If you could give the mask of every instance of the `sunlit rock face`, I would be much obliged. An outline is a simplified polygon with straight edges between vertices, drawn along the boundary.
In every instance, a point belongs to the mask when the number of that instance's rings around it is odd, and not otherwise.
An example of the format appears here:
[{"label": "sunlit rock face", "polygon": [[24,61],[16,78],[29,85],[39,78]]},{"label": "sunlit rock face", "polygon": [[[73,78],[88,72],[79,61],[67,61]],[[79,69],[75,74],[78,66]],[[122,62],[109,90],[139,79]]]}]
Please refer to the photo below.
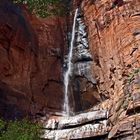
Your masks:
[{"label": "sunlit rock face", "polygon": [[[88,32],[88,37],[89,47],[91,51],[93,57],[93,61],[92,70],[97,80],[100,94],[103,99],[107,99],[106,101],[102,101],[99,108],[108,108],[110,111],[109,124],[112,128],[107,138],[118,139],[123,139],[127,140],[131,139],[135,139],[139,137],[139,126],[138,128],[140,114],[138,113],[139,92],[140,86],[139,88],[138,80],[136,80],[139,76],[140,58],[139,56],[140,50],[139,48],[140,44],[139,38],[140,39],[139,33],[140,23],[140,15],[139,17],[140,9],[140,1],[138,0],[129,1],[125,0],[111,0],[113,1],[105,0],[93,0],[95,1],[87,0],[83,0],[81,5],[84,15],[85,24],[86,24]],[[131,126],[134,122],[135,126]],[[138,82],[134,82],[135,80]]]}]

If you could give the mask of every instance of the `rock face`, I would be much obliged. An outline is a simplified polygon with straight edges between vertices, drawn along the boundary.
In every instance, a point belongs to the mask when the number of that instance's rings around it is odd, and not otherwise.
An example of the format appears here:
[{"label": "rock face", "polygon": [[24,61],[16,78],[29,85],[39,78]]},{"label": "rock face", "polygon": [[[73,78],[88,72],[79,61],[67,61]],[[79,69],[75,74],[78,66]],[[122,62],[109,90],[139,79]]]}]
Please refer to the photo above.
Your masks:
[{"label": "rock face", "polygon": [[[69,23],[67,23],[66,17],[61,17],[55,16],[42,19],[29,14],[28,10],[24,7],[18,7],[7,1],[0,1],[0,115],[6,118],[17,118],[25,116],[37,117],[50,115],[50,120],[47,121],[45,137],[51,139],[56,138],[73,139],[90,137],[94,139],[99,139],[128,140],[140,138],[140,65],[140,0],[88,0],[78,1],[74,0],[72,3],[72,13],[78,5],[82,14],[77,17],[78,22],[76,46],[74,58],[74,74],[71,82],[72,94],[76,93],[73,98],[75,105],[75,113],[86,109],[86,113],[81,112],[81,114],[66,118],[61,117],[51,122],[51,114],[61,114],[63,105],[63,63],[67,48],[67,40],[66,36]],[[106,110],[108,115],[104,114]]]},{"label": "rock face", "polygon": [[63,18],[58,17],[54,17],[46,19],[40,19],[30,15],[26,7],[19,7],[14,5],[8,1],[1,1],[0,6],[0,112],[3,117],[8,118],[15,118],[22,117],[26,115],[33,116],[41,116],[45,114],[48,109],[52,110],[48,112],[53,112],[62,111],[60,102],[63,102],[63,86],[61,74],[61,67],[63,63],[63,59],[64,45],[66,25]]},{"label": "rock face", "polygon": [[131,1],[115,0],[110,1],[108,0],[98,0],[93,1],[89,0],[83,0],[81,5],[83,12],[86,25],[88,29],[88,38],[90,49],[92,53],[93,59],[93,65],[92,69],[94,73],[98,83],[98,88],[100,95],[103,100],[98,106],[98,108],[108,108],[110,111],[109,116],[108,122],[109,120],[108,126],[112,126],[112,130],[109,133],[108,138],[117,139],[136,139],[140,137],[139,132],[139,110],[139,90],[140,88],[138,80],[139,75],[140,59],[139,55],[140,51],[140,35],[139,37],[140,20],[139,16],[140,10],[140,1],[138,0]]},{"label": "rock face", "polygon": [[[56,131],[56,130],[49,131],[48,135],[50,138],[55,135],[61,137],[65,136],[63,130],[69,136],[64,139],[73,139],[89,137],[93,139],[100,139],[104,140],[108,139],[117,140],[123,140],[140,139],[140,128],[139,126],[140,116],[140,60],[139,56],[140,50],[140,35],[139,31],[140,25],[140,0],[135,0],[131,1],[115,0],[110,1],[108,0],[83,0],[81,4],[81,8],[83,13],[84,21],[87,28],[89,48],[92,54],[93,62],[92,68],[93,73],[96,78],[97,82],[98,93],[102,100],[98,105],[93,106],[92,111],[96,110],[105,109],[109,110],[109,116],[107,119],[107,125],[101,129],[108,131],[103,134],[101,130],[98,136],[95,132],[90,126],[86,126],[87,129],[84,130],[84,135],[82,132],[82,128],[85,127],[82,123],[80,127],[74,126],[70,129],[66,130],[62,129],[60,134],[60,130]],[[90,124],[96,124],[96,122],[90,122]],[[92,133],[88,133],[91,128]]]},{"label": "rock face", "polygon": [[[93,74],[92,71],[91,67],[92,65],[93,59],[89,48],[87,30],[86,32],[86,27],[83,20],[83,16],[79,7],[78,10],[78,15],[77,15],[75,23],[76,23],[75,30],[75,37],[72,56],[72,61],[71,68],[72,66],[71,72],[69,86],[70,96],[69,94],[70,105],[70,109],[73,114],[78,112],[86,110],[99,103],[101,99],[98,95],[98,93],[96,85],[97,84]],[[67,55],[66,58],[64,65],[64,70],[67,69],[68,61]]]}]

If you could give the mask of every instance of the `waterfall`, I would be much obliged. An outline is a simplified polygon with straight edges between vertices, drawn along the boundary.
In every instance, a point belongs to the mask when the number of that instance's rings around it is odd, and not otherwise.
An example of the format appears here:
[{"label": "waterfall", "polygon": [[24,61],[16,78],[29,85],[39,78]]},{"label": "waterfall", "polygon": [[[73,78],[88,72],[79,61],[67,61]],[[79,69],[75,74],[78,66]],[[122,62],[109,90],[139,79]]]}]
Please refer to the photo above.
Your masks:
[{"label": "waterfall", "polygon": [[72,65],[73,48],[74,46],[75,34],[76,20],[78,12],[78,7],[75,12],[73,23],[72,32],[72,34],[70,46],[68,57],[67,68],[67,70],[64,74],[64,95],[65,93],[64,98],[64,112],[65,110],[67,115],[71,114],[70,113],[69,100],[68,90],[69,82],[69,76],[71,75]]}]

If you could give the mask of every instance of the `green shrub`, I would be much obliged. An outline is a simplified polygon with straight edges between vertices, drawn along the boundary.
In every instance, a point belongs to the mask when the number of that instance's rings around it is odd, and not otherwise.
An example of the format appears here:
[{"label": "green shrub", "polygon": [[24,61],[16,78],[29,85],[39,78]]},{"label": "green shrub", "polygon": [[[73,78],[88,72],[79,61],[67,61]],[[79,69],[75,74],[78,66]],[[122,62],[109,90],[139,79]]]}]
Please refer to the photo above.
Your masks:
[{"label": "green shrub", "polygon": [[131,82],[136,74],[140,72],[140,68],[139,67],[134,69],[133,69],[131,73],[129,73],[128,78],[128,83],[132,83]]},{"label": "green shrub", "polygon": [[26,120],[18,121],[10,121],[6,122],[2,120],[0,120],[0,140],[40,140],[39,135],[40,135],[39,130],[40,132],[40,126],[36,124],[32,123],[31,122]]},{"label": "green shrub", "polygon": [[62,0],[13,0],[14,3],[18,3],[27,4],[29,7],[30,11],[37,15],[41,17],[45,17],[51,15],[62,15],[64,10],[64,7],[61,5],[61,6],[59,5],[62,4]]}]

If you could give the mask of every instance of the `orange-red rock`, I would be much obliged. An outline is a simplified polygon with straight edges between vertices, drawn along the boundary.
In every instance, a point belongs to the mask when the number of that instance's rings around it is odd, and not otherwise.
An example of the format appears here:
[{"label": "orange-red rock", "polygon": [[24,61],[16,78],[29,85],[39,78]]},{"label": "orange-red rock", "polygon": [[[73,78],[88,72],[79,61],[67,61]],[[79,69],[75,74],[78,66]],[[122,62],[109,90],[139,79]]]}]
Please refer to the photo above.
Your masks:
[{"label": "orange-red rock", "polygon": [[[139,80],[137,80],[137,84],[133,83],[139,72],[138,70],[140,66],[140,59],[139,55],[140,51],[139,47],[140,45],[140,31],[139,33],[140,25],[140,18],[139,14],[140,10],[140,0],[129,1],[117,0],[112,1],[106,0],[93,1],[89,0],[83,0],[82,4],[81,6],[84,14],[84,18],[88,29],[88,37],[90,45],[90,49],[92,52],[93,58],[94,60],[92,69],[98,81],[99,91],[101,96],[104,96],[109,99],[100,103],[99,108],[108,108],[110,111],[110,125],[117,125],[118,122],[124,119],[129,122],[129,119],[127,120],[126,110],[128,109],[128,105],[131,104],[131,100],[136,99],[132,102],[136,105],[130,105],[129,109],[128,114],[133,117],[133,115],[137,112],[135,107],[139,106],[138,102],[139,96],[138,94],[140,86],[138,88]],[[131,132],[135,137],[135,132]],[[126,136],[126,139],[129,139],[129,137]],[[136,92],[137,94],[132,95]],[[123,129],[128,129],[127,127]]]},{"label": "orange-red rock", "polygon": [[20,8],[16,6],[9,2],[5,1],[0,3],[0,111],[3,116],[7,118],[10,117],[19,117],[31,114],[29,116],[44,115],[48,109],[52,110],[50,112],[62,111],[62,104],[59,102],[63,102],[63,92],[62,73],[62,69],[64,49],[66,28],[65,18],[59,17],[50,17],[45,19],[37,18],[29,14],[29,13],[25,7]]}]

